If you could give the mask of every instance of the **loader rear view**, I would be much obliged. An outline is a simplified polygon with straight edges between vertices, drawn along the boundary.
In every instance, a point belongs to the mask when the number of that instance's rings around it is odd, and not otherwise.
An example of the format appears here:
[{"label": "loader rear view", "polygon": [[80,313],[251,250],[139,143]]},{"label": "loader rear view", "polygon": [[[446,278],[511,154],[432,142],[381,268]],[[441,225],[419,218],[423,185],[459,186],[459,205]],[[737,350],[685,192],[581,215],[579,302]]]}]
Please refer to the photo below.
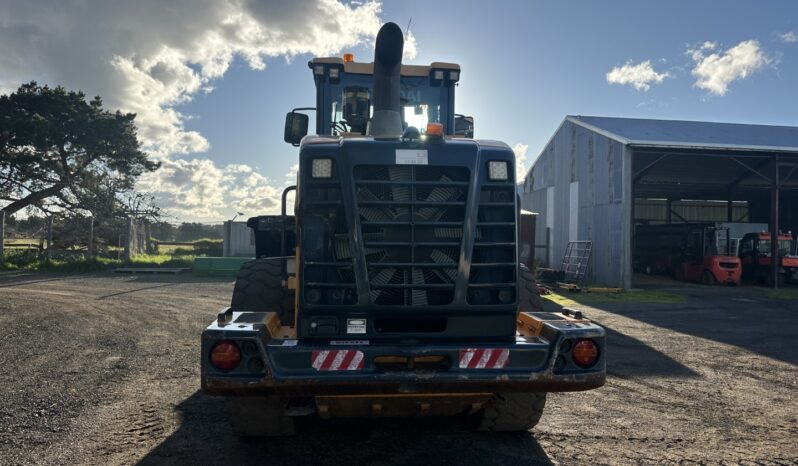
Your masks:
[{"label": "loader rear view", "polygon": [[294,432],[296,416],[367,417],[464,414],[480,431],[512,431],[530,429],[541,417],[547,391],[585,390],[602,386],[605,379],[605,330],[573,312],[547,313],[536,307],[537,289],[526,264],[519,264],[519,244],[533,236],[517,203],[514,153],[505,143],[464,138],[473,133],[473,119],[454,114],[454,88],[460,76],[459,66],[446,63],[417,66],[401,65],[403,35],[397,25],[388,23],[378,32],[374,64],[354,62],[351,57],[314,59],[310,64],[316,85],[316,136],[306,136],[308,119],[298,108],[286,117],[286,141],[300,146],[298,171],[294,216],[284,214],[249,219],[256,236],[257,258],[243,266],[236,283],[232,303],[202,335],[202,389],[209,394],[227,396],[232,427],[241,435],[280,435]]}]

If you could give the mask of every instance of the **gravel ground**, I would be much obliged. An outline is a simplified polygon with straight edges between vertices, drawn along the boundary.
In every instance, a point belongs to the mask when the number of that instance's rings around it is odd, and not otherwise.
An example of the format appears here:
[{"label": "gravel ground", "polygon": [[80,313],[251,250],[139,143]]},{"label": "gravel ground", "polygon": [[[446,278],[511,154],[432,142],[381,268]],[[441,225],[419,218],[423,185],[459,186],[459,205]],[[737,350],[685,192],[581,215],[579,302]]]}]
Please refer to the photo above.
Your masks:
[{"label": "gravel ground", "polygon": [[242,442],[229,432],[223,400],[199,393],[198,345],[201,331],[228,301],[232,288],[231,281],[201,281],[187,277],[58,276],[0,275],[0,392],[5,402],[0,407],[0,464],[291,464],[302,463],[329,464],[798,464],[798,329],[796,300],[770,300],[762,290],[688,287],[677,290],[687,297],[682,305],[618,303],[582,308],[609,331],[609,375],[606,387],[585,393],[551,394],[542,421],[529,435],[482,435],[469,432],[453,419],[355,420],[311,421],[300,437]]}]

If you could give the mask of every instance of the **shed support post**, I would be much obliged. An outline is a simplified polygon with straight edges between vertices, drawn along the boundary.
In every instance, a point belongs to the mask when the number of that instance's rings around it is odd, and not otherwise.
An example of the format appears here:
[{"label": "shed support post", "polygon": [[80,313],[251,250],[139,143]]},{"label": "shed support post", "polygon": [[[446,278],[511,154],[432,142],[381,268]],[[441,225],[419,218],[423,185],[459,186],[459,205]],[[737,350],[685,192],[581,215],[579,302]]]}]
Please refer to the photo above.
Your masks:
[{"label": "shed support post", "polygon": [[620,285],[625,289],[631,289],[633,284],[633,250],[635,226],[635,214],[634,210],[635,198],[634,180],[632,173],[632,168],[634,156],[633,150],[628,146],[623,146],[622,157],[623,157],[622,170],[622,196],[625,222],[623,238],[622,260],[621,264],[623,269],[620,275]]},{"label": "shed support post", "polygon": [[669,198],[670,199],[666,199],[666,224],[671,224],[672,222],[672,200]]},{"label": "shed support post", "polygon": [[779,158],[777,154],[772,156],[774,168],[773,177],[771,185],[771,217],[770,222],[771,228],[771,269],[769,272],[772,280],[773,288],[778,288],[778,280],[781,261],[779,254],[778,241],[779,227]]},{"label": "shed support post", "polygon": [[731,188],[728,193],[727,200],[727,222],[733,222],[733,204]]}]

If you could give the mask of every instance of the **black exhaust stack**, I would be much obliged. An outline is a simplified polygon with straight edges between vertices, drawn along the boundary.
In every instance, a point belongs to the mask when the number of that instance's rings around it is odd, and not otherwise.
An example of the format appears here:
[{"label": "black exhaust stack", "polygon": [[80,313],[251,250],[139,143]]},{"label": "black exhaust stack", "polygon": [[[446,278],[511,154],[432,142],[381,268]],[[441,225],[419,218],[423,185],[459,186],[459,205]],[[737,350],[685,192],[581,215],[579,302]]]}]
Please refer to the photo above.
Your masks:
[{"label": "black exhaust stack", "polygon": [[368,135],[381,139],[393,139],[400,138],[403,132],[400,101],[400,79],[401,63],[403,52],[403,34],[400,27],[391,21],[381,27],[376,39],[375,55],[373,67],[373,100],[374,112],[368,128]]}]

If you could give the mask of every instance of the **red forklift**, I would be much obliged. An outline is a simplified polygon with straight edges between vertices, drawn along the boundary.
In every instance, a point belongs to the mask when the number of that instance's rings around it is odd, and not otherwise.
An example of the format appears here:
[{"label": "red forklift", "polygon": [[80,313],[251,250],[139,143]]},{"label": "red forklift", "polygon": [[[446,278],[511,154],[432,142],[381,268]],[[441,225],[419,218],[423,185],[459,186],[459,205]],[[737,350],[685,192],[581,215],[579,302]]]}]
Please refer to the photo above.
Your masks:
[{"label": "red forklift", "polygon": [[735,254],[728,228],[720,227],[712,223],[686,223],[684,224],[652,225],[640,225],[636,227],[634,247],[635,268],[648,274],[657,273],[672,275],[676,280],[698,282],[708,285],[721,283],[732,286],[740,285],[742,269],[740,260]]},{"label": "red forklift", "polygon": [[[743,278],[749,281],[754,281],[772,286],[774,280],[771,273],[772,256],[771,247],[771,233],[763,231],[745,234],[739,244],[739,256],[742,266]],[[790,233],[779,233],[777,237],[778,242],[777,247],[779,263],[778,285],[782,285],[786,281],[790,281],[798,270],[798,255],[794,254],[792,237]]]}]

